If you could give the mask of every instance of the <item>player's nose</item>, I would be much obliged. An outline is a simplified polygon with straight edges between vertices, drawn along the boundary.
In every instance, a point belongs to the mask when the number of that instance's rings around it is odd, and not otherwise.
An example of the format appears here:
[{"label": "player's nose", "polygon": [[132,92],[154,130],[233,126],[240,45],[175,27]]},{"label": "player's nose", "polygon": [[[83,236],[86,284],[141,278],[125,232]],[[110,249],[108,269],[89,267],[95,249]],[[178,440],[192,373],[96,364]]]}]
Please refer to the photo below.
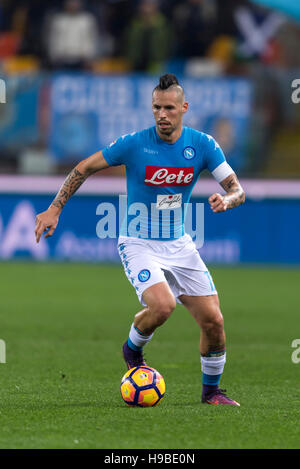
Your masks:
[{"label": "player's nose", "polygon": [[159,111],[158,118],[159,116],[159,120],[160,119],[166,118],[166,109],[165,111],[162,107]]}]

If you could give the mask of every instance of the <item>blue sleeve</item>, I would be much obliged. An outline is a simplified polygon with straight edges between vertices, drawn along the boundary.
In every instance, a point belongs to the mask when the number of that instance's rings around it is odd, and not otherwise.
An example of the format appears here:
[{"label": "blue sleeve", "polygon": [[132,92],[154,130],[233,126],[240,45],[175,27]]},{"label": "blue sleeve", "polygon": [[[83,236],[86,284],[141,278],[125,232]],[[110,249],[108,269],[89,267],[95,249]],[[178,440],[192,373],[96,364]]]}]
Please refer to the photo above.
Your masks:
[{"label": "blue sleeve", "polygon": [[102,150],[104,158],[110,166],[115,166],[125,164],[123,165],[128,165],[130,158],[132,154],[132,149],[134,145],[135,139],[134,137],[135,133],[132,134],[124,135],[113,142]]},{"label": "blue sleeve", "polygon": [[207,134],[203,134],[201,143],[204,148],[204,155],[205,165],[207,169],[211,172],[215,170],[220,164],[226,161],[225,156],[221,148],[214,138]]}]

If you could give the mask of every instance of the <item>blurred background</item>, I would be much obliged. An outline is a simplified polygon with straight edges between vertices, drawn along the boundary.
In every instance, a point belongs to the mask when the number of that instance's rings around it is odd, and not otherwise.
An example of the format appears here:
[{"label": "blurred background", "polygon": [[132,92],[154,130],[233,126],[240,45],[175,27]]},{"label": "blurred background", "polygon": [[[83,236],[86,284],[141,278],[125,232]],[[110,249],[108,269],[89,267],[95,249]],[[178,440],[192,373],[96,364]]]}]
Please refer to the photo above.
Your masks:
[{"label": "blurred background", "polygon": [[[222,147],[229,162],[242,181],[248,200],[243,207],[218,218],[205,211],[205,242],[201,252],[206,262],[223,264],[254,263],[300,264],[300,250],[297,243],[300,219],[300,106],[291,95],[300,96],[293,84],[300,76],[300,8],[298,0],[273,0],[257,1],[235,0],[51,0],[0,0],[0,77],[5,85],[5,102],[0,102],[0,259],[16,258],[88,261],[97,262],[118,262],[115,239],[99,240],[96,235],[97,207],[102,200],[109,200],[118,208],[117,195],[125,192],[124,167],[110,168],[91,178],[65,208],[55,236],[36,245],[33,234],[36,214],[46,209],[66,175],[77,162],[102,148],[120,136],[153,125],[151,109],[151,93],[161,73],[175,73],[183,84],[190,107],[184,124],[213,135]],[[218,187],[209,174],[204,174],[194,192],[194,200],[204,202]]]}]

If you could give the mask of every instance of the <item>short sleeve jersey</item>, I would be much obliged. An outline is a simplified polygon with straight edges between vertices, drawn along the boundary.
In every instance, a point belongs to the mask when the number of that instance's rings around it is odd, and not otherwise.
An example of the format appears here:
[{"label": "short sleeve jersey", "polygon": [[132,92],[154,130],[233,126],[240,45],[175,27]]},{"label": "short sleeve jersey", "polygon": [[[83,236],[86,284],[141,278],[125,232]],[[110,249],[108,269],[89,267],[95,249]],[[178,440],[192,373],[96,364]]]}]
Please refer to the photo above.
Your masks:
[{"label": "short sleeve jersey", "polygon": [[[206,168],[215,175],[226,161],[224,154],[217,142],[211,136],[184,126],[180,138],[174,143],[168,143],[161,139],[154,127],[130,134],[121,137],[103,149],[103,155],[109,166],[126,165],[127,191],[127,213],[122,226],[121,235],[138,237],[157,240],[176,239],[184,234],[184,220],[187,208],[193,188],[201,172]],[[228,175],[228,168],[222,172],[221,180]]]}]

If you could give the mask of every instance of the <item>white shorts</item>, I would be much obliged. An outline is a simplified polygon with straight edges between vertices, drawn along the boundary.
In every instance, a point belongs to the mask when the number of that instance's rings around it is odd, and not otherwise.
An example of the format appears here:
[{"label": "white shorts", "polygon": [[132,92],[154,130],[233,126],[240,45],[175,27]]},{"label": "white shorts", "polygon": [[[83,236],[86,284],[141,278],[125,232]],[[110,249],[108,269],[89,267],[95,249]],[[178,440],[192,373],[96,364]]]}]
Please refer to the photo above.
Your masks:
[{"label": "white shorts", "polygon": [[175,240],[169,241],[155,241],[147,239],[120,236],[118,242],[118,249],[126,275],[128,279],[136,290],[139,300],[142,305],[147,306],[143,300],[143,292],[151,286],[160,282],[167,281],[177,302],[182,303],[179,299],[180,295],[197,296],[205,296],[217,294],[212,278],[206,266],[200,256],[190,235],[187,234]]}]

